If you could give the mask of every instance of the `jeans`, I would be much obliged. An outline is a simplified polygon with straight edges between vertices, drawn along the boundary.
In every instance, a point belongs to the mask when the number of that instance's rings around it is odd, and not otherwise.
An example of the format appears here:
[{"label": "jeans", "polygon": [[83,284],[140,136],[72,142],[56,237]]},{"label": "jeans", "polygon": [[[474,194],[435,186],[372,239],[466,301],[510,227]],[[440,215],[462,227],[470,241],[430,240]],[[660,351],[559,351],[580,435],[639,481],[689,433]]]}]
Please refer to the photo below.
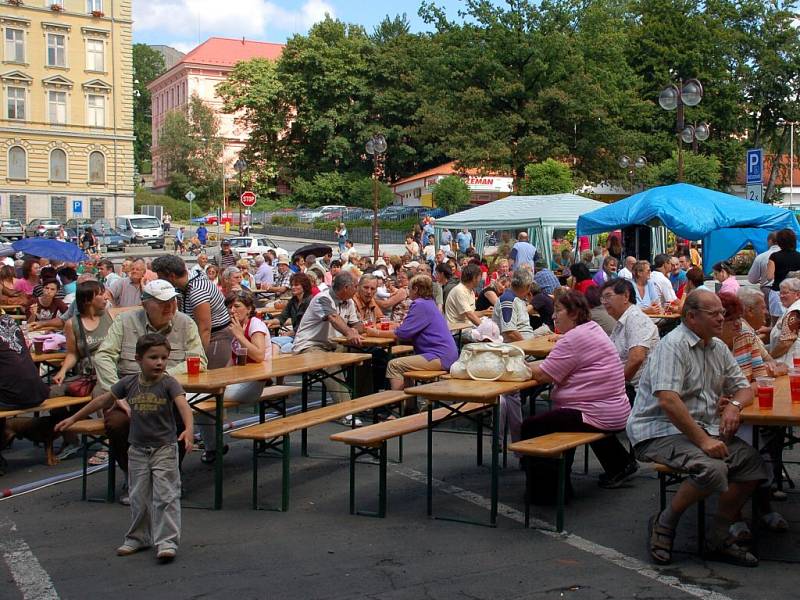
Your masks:
[{"label": "jeans", "polygon": [[500,420],[501,434],[502,436],[507,425],[512,443],[521,440],[522,411],[521,402],[521,396],[518,391],[513,393],[500,395]]},{"label": "jeans", "polygon": [[141,447],[133,445],[129,448],[128,457],[129,471],[128,476],[130,504],[132,521],[123,544],[137,548],[155,545],[158,550],[170,548],[177,549],[180,539],[181,517],[180,495],[181,485],[178,461],[178,448],[176,443],[159,447]]},{"label": "jeans", "polygon": [[[265,385],[265,381],[253,381],[242,383],[234,384],[227,387],[224,396],[225,400],[231,400],[245,404],[252,404],[258,402]],[[204,445],[206,451],[216,451],[216,439],[214,419],[202,413],[198,412],[195,420],[201,435]]]},{"label": "jeans", "polygon": [[277,345],[280,349],[280,354],[291,354],[293,345],[294,338],[291,336],[276,336],[271,338],[270,342],[275,345]]}]

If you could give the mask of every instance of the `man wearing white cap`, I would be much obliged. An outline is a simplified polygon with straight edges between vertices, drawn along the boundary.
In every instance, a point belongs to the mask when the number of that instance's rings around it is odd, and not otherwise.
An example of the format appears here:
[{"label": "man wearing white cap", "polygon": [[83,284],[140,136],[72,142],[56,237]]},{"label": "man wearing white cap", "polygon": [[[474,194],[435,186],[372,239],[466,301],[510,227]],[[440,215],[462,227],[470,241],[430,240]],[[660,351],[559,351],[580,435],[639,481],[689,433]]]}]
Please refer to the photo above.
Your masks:
[{"label": "man wearing white cap", "polygon": [[292,273],[289,267],[290,262],[288,256],[282,254],[278,259],[277,271],[274,275],[274,281],[272,285],[268,285],[265,289],[270,292],[276,293],[281,298],[287,294],[291,295],[291,286],[290,282]]},{"label": "man wearing white cap", "polygon": [[[140,368],[135,359],[135,350],[138,339],[148,333],[159,333],[165,336],[170,343],[171,349],[167,362],[167,372],[172,375],[186,372],[186,357],[191,356],[200,356],[201,368],[206,369],[207,361],[197,326],[193,320],[185,314],[177,311],[177,292],[170,282],[158,279],[145,285],[142,291],[142,308],[119,314],[112,323],[105,339],[94,355],[93,360],[97,376],[97,386],[105,393],[123,376],[140,372]],[[127,458],[129,419],[129,409],[123,400],[104,414],[106,431],[120,467],[127,473]]]}]

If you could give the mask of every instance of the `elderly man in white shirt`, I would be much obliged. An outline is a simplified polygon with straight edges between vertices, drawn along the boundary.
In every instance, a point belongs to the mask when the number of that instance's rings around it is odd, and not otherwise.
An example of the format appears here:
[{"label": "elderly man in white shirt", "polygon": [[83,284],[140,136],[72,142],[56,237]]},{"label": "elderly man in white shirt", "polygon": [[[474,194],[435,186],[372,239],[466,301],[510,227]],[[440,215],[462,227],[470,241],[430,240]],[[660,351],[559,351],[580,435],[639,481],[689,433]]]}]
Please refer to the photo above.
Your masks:
[{"label": "elderly man in white shirt", "polygon": [[676,300],[677,296],[667,275],[671,268],[669,255],[665,254],[657,254],[654,259],[650,280],[656,287],[659,293],[659,297],[662,308]]},{"label": "elderly man in white shirt", "polygon": [[767,277],[767,269],[769,262],[769,257],[775,252],[779,251],[780,247],[776,244],[775,237],[776,232],[773,231],[768,234],[767,239],[768,249],[755,257],[747,276],[749,282],[753,284],[758,284],[766,299],[768,298],[771,290],[771,281]]},{"label": "elderly man in white shirt", "polygon": [[633,280],[633,276],[632,271],[635,264],[637,260],[635,256],[630,255],[625,258],[624,267],[618,271],[618,277],[631,281]]},{"label": "elderly man in white shirt", "polygon": [[649,353],[653,349],[660,339],[657,326],[636,304],[636,297],[633,285],[630,281],[618,279],[608,281],[602,286],[600,299],[607,312],[616,322],[610,338],[615,347],[624,366],[626,393],[632,406],[635,397],[641,371]]}]

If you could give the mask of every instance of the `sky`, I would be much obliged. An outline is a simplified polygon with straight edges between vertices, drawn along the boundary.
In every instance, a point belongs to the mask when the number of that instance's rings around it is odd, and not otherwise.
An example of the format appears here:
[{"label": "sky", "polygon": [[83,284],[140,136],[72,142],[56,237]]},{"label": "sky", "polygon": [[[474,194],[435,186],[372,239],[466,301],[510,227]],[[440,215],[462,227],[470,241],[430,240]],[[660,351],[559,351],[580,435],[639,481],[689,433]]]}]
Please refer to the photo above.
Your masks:
[{"label": "sky", "polygon": [[[282,43],[296,33],[306,33],[313,24],[324,18],[326,13],[345,22],[361,24],[370,32],[385,16],[406,13],[414,31],[429,29],[417,15],[421,0],[393,0],[389,2],[371,0],[136,0],[134,4],[134,42],[140,43],[169,45],[185,53],[212,36],[239,38],[243,36],[252,40]],[[462,3],[458,0],[436,0],[435,4],[446,9],[449,16],[455,18]]]}]

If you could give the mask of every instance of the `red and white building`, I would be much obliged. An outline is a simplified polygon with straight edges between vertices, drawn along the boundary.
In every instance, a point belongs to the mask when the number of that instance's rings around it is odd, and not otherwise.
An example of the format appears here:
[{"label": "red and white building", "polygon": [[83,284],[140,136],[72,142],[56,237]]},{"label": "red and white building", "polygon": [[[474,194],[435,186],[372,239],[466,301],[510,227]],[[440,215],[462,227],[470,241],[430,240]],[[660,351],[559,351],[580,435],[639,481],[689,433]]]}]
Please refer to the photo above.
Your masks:
[{"label": "red and white building", "polygon": [[236,124],[236,115],[222,113],[222,100],[216,95],[216,86],[224,81],[237,63],[259,57],[274,60],[279,58],[284,47],[280,44],[226,38],[212,37],[181,58],[179,62],[147,86],[152,96],[151,110],[153,171],[153,186],[156,191],[162,191],[169,183],[167,168],[158,158],[158,139],[160,130],[168,112],[186,106],[194,93],[214,110],[220,124],[220,135],[225,141],[223,159],[226,176],[234,175],[233,165],[249,136],[249,130]]},{"label": "red and white building", "polygon": [[514,189],[514,178],[506,174],[488,173],[482,173],[477,169],[467,169],[457,170],[453,161],[401,180],[391,185],[396,198],[402,204],[408,206],[422,206],[433,207],[432,188],[443,178],[452,175],[456,175],[462,178],[471,190],[471,205],[484,204],[510,195]]}]

